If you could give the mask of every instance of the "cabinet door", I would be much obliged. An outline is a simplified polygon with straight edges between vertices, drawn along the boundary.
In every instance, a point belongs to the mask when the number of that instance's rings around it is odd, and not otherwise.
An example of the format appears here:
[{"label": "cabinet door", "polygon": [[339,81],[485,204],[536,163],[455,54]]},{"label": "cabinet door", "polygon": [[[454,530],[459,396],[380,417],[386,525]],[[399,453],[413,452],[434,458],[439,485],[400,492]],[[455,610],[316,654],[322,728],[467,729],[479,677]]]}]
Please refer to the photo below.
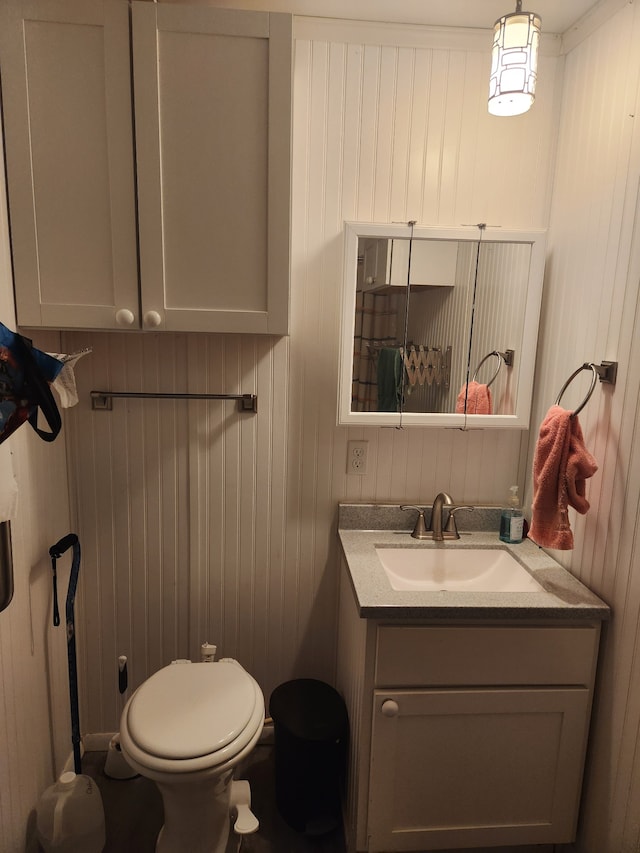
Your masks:
[{"label": "cabinet door", "polygon": [[360,238],[358,252],[362,257],[362,263],[358,269],[362,271],[361,281],[358,289],[365,291],[374,291],[386,286],[388,282],[390,266],[390,253],[389,249],[392,242],[385,238],[381,239],[372,237],[370,238]]},{"label": "cabinet door", "polygon": [[0,14],[0,51],[11,234],[18,321],[20,325],[71,328],[115,328],[119,319],[127,326],[139,323],[128,8],[127,2],[96,2],[84,0],[2,0]]},{"label": "cabinet door", "polygon": [[574,836],[582,774],[590,698],[588,689],[557,689],[375,691],[374,698],[368,818],[369,851],[406,851],[481,846],[571,842]]},{"label": "cabinet door", "polygon": [[[455,286],[458,245],[456,241],[440,240],[426,240],[416,239],[411,241],[410,272],[410,286],[446,286],[450,287]],[[394,238],[392,242],[392,261],[389,276],[389,284],[396,286],[407,286],[407,273],[409,266],[409,241]]]},{"label": "cabinet door", "polygon": [[143,326],[180,330],[285,334],[288,330],[290,197],[291,79],[291,16],[203,7],[133,2],[133,48],[141,283]]}]

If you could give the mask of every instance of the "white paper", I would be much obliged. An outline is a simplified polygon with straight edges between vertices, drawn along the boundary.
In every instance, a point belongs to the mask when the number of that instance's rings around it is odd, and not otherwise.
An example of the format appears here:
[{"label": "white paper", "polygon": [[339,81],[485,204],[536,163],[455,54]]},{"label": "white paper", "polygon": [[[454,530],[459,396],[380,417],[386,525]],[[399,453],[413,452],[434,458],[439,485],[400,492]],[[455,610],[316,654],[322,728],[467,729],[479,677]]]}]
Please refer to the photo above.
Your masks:
[{"label": "white paper", "polygon": [[86,354],[92,352],[92,348],[86,348],[78,352],[69,355],[65,354],[47,353],[63,363],[63,368],[55,379],[51,384],[51,386],[57,394],[62,408],[68,408],[78,404],[78,399],[74,369],[75,365],[80,358]]}]

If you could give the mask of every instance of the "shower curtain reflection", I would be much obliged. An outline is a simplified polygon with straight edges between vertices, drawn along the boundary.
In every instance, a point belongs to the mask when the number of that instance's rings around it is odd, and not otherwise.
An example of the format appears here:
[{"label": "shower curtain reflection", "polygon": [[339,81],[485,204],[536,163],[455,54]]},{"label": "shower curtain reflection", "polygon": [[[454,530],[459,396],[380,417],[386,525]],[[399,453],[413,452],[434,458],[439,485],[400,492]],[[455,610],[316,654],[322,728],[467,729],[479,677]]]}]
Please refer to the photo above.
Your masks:
[{"label": "shower curtain reflection", "polygon": [[377,365],[377,352],[384,348],[398,348],[402,345],[403,323],[406,301],[406,292],[403,288],[400,293],[378,293],[357,291],[354,332],[352,399],[352,410],[360,412],[378,412]]}]

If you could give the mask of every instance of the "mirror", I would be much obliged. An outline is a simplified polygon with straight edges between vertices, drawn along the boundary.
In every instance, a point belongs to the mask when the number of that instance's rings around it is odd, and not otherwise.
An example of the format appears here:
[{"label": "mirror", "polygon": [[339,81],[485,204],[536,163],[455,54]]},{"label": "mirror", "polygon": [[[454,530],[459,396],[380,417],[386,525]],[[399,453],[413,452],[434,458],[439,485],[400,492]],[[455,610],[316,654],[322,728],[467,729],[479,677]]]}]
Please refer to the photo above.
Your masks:
[{"label": "mirror", "polygon": [[453,229],[346,222],[339,415],[339,423],[398,426],[509,427],[524,428],[528,426],[543,274],[545,232],[517,232],[481,226]]}]

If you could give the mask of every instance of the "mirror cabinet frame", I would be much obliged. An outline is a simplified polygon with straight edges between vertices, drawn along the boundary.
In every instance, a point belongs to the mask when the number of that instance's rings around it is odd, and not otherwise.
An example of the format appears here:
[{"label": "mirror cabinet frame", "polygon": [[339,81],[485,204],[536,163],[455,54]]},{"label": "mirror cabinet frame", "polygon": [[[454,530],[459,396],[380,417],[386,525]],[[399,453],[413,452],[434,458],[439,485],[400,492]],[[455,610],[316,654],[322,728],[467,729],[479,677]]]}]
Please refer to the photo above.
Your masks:
[{"label": "mirror cabinet frame", "polygon": [[[543,282],[546,245],[546,230],[509,230],[495,227],[475,226],[456,228],[413,226],[409,224],[369,223],[346,221],[344,231],[344,262],[338,410],[338,424],[343,425],[406,427],[417,426],[445,427],[464,429],[504,428],[527,429],[529,425]],[[468,242],[515,243],[527,243],[531,245],[530,265],[522,329],[522,340],[518,344],[516,355],[517,372],[517,394],[514,414],[504,415],[494,414],[488,415],[447,413],[383,412],[355,412],[351,410],[352,395],[356,290],[358,267],[358,244],[361,237],[367,238],[451,240]],[[466,358],[466,380],[470,375],[469,348]]]}]

